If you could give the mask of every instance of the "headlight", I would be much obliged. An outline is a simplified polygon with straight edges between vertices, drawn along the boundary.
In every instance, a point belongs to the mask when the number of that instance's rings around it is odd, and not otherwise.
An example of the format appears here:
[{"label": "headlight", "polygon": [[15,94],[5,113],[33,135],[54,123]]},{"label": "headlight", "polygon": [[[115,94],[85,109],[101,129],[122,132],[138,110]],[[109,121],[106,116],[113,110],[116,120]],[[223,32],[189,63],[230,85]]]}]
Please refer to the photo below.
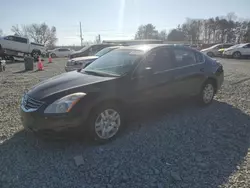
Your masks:
[{"label": "headlight", "polygon": [[86,95],[86,93],[73,93],[75,94],[71,94],[57,100],[51,104],[45,109],[44,113],[64,113],[69,112],[72,108],[80,99]]}]

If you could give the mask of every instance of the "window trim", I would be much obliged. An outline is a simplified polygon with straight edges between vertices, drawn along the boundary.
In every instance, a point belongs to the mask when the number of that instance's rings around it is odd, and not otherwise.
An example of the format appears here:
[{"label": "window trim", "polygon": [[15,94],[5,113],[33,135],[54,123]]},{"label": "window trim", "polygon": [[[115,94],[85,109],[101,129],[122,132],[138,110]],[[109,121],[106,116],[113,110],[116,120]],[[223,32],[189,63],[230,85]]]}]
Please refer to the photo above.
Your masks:
[{"label": "window trim", "polygon": [[[156,72],[151,75],[154,75],[161,74],[172,71],[185,68],[195,66],[204,64],[206,60],[205,59],[204,53],[203,55],[201,52],[201,54],[203,57],[203,62],[187,65],[179,67],[177,67],[170,69]],[[162,46],[164,47],[158,47],[152,50],[148,51],[140,61],[137,66],[136,66],[132,72],[131,77],[132,80],[137,78],[141,78],[145,76],[136,76],[136,71],[140,65],[141,64],[142,64],[148,54],[154,50],[166,47],[167,46]],[[179,49],[191,51],[195,54],[196,53],[200,53],[197,51],[183,48],[179,48]],[[173,50],[173,48],[168,48],[169,50]]]},{"label": "window trim", "polygon": [[[195,61],[196,63],[188,65],[181,66],[179,67],[174,68],[177,69],[184,67],[184,68],[187,67],[201,64],[205,63],[205,58],[204,54],[201,53],[197,51],[183,48],[179,48],[182,50],[186,50],[193,53],[195,58]],[[198,62],[200,63],[197,62],[196,53],[200,53],[201,54],[203,58],[203,62]]]}]

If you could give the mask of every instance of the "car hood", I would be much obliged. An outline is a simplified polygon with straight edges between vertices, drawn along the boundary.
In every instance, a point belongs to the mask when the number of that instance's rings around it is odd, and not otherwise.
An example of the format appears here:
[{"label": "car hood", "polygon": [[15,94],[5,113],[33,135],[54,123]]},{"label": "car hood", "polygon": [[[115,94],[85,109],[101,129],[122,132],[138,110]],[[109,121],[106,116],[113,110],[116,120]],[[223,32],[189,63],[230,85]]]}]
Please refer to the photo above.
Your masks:
[{"label": "car hood", "polygon": [[230,51],[240,49],[237,47],[233,47],[235,48],[227,48],[223,51]]},{"label": "car hood", "polygon": [[207,51],[212,49],[214,48],[204,48],[206,49],[202,49],[201,52]]},{"label": "car hood", "polygon": [[59,98],[61,94],[64,96],[71,93],[76,92],[88,92],[96,86],[93,85],[110,80],[116,79],[118,77],[106,77],[90,75],[75,71],[71,71],[73,72],[64,73],[46,80],[39,83],[32,88],[31,89],[27,94],[34,99],[43,101],[46,98],[50,96],[58,94]]},{"label": "car hood", "polygon": [[79,57],[71,59],[73,61],[80,61],[91,60],[96,59],[99,57],[97,56],[86,56],[84,57]]}]

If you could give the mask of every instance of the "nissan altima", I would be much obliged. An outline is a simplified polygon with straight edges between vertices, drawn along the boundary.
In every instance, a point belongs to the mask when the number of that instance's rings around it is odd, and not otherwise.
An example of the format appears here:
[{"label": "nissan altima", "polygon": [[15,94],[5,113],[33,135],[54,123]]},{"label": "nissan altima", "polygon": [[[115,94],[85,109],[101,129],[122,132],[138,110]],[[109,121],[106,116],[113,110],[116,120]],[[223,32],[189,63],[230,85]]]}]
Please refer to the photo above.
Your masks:
[{"label": "nissan altima", "polygon": [[155,44],[122,47],[114,50],[96,60],[84,69],[62,74],[39,83],[23,95],[21,105],[21,117],[23,125],[26,129],[35,132],[51,131],[58,132],[72,128],[76,128],[89,134],[95,141],[104,142],[114,138],[121,130],[124,125],[126,107],[153,101],[174,98],[193,96],[199,103],[205,106],[211,104],[214,96],[221,86],[224,79],[223,67],[219,62],[196,50],[188,47],[177,45]]}]

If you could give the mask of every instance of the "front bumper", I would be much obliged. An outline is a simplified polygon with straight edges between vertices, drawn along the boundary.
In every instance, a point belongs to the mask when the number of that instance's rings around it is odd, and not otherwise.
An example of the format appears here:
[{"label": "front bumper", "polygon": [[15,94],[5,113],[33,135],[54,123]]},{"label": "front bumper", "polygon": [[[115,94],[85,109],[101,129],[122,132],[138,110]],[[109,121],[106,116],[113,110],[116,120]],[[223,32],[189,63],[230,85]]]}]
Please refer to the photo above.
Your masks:
[{"label": "front bumper", "polygon": [[72,128],[76,128],[82,125],[84,121],[82,117],[78,116],[79,117],[66,115],[54,116],[49,116],[41,115],[40,113],[36,112],[25,112],[21,107],[20,109],[20,114],[22,123],[25,129],[29,131],[36,132],[41,132],[45,131],[58,132]]},{"label": "front bumper", "polygon": [[224,57],[232,57],[233,52],[229,51],[224,51],[223,54]]}]

